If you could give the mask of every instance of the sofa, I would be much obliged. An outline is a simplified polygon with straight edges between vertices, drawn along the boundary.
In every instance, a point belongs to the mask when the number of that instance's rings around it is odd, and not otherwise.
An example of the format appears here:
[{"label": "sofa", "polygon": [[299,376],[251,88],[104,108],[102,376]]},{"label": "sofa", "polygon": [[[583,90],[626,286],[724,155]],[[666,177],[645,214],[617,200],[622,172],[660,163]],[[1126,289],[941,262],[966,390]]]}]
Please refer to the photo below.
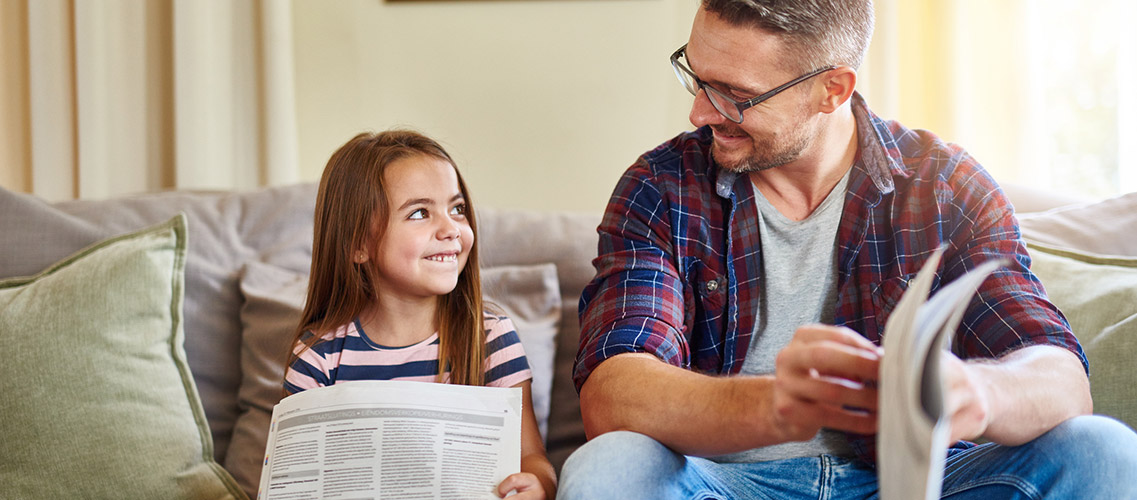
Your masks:
[{"label": "sofa", "polygon": [[[302,307],[310,255],[315,184],[300,184],[242,192],[174,191],[98,200],[49,203],[34,196],[0,189],[0,335],[7,352],[0,390],[4,395],[0,475],[5,498],[255,498],[271,409],[277,401],[290,334]],[[591,277],[599,214],[508,210],[479,206],[477,214],[485,292],[490,301],[514,319],[534,372],[534,406],[551,461],[557,469],[585,439],[570,373],[579,334],[577,307],[580,292]],[[1129,366],[1137,351],[1137,193],[1096,202],[1007,185],[1040,278],[1069,319],[1088,352],[1096,411],[1137,426],[1137,388]]]}]

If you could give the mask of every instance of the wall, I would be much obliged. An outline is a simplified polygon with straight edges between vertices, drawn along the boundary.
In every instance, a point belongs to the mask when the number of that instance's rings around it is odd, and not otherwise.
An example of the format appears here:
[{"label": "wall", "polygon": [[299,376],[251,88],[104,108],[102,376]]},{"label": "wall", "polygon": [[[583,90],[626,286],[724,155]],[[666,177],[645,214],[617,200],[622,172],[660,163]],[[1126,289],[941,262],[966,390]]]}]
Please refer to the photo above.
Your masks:
[{"label": "wall", "polygon": [[642,153],[690,126],[686,118],[691,99],[675,78],[668,62],[670,52],[686,41],[697,0],[413,0],[409,1],[363,0],[337,1],[293,0],[297,108],[302,178],[317,180],[330,153],[357,132],[409,125],[440,140],[456,159],[480,206],[554,210],[601,211],[619,175]]}]

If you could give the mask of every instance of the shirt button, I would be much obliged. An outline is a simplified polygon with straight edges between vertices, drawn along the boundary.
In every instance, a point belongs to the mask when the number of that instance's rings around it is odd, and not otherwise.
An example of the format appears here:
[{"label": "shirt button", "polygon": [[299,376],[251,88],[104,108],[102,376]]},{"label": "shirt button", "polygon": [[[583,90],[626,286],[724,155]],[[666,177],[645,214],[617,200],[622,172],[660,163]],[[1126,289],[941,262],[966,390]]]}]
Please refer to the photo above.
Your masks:
[{"label": "shirt button", "polygon": [[710,280],[705,283],[705,288],[708,292],[712,292],[716,291],[719,285],[717,280]]}]

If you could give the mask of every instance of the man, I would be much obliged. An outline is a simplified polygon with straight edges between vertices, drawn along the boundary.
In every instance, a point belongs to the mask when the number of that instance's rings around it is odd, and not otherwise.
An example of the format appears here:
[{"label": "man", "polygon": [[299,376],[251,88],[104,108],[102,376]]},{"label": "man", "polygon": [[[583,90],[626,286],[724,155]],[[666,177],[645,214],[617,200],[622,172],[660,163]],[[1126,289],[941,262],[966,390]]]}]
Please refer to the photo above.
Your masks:
[{"label": "man", "polygon": [[[935,286],[944,284],[991,257],[1007,257],[1012,263],[989,277],[973,299],[945,360],[952,442],[943,485],[945,498],[1031,497],[1137,498],[1128,474],[1137,469],[1137,435],[1115,420],[1092,416],[1086,360],[1068,325],[1031,273],[1010,204],[987,173],[959,147],[875,116],[854,90],[859,66],[872,32],[872,0],[702,0],[687,44],[671,56],[682,83],[696,96],[689,118],[696,127],[642,156],[619,181],[601,225],[597,274],[581,299],[582,342],[574,373],[589,441],[564,465],[560,498],[860,498],[878,494],[874,458],[880,337],[886,320],[910,279],[938,246],[947,246]],[[978,446],[967,442],[981,437],[991,442]]]}]

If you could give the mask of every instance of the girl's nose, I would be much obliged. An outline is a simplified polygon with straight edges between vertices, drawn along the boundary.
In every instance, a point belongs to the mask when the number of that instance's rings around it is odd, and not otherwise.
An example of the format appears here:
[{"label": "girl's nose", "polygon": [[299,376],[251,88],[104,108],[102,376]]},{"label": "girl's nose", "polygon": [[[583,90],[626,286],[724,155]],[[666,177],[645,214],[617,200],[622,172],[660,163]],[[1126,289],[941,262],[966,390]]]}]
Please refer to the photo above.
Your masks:
[{"label": "girl's nose", "polygon": [[460,238],[460,227],[458,222],[449,217],[443,217],[437,234],[439,238],[445,240]]}]

